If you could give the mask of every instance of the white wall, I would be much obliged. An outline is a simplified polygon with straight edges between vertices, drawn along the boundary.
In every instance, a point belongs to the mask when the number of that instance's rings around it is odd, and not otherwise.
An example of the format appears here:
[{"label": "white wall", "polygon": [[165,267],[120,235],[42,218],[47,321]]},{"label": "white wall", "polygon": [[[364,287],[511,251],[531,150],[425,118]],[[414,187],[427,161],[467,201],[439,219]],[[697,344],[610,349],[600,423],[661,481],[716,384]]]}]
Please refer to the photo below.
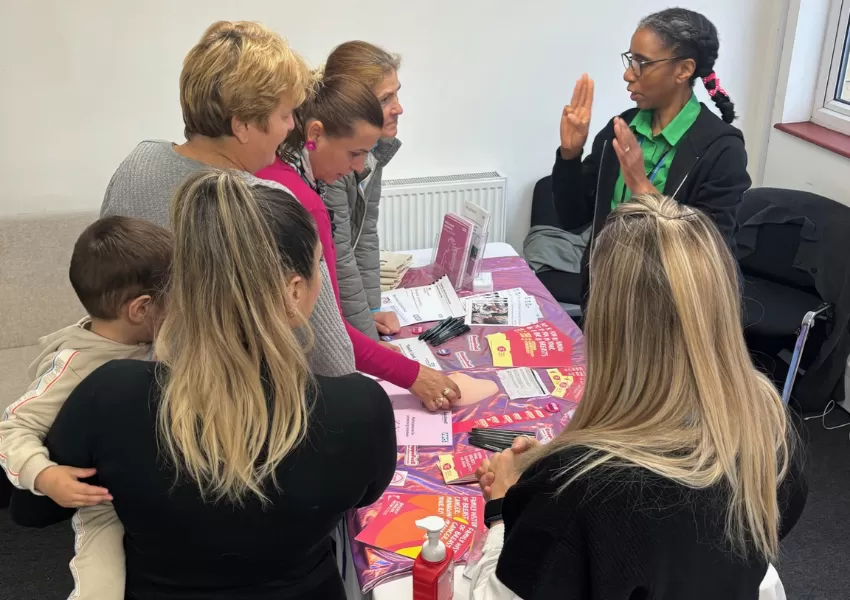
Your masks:
[{"label": "white wall", "polygon": [[[362,0],[356,3],[327,0],[295,1],[151,0],[144,2],[109,0],[0,0],[2,87],[0,95],[2,188],[0,214],[97,208],[112,171],[137,142],[146,138],[182,139],[177,83],[182,57],[208,24],[217,19],[257,19],[285,35],[310,61],[319,62],[336,43],[353,38],[366,39],[404,55],[402,100],[406,111],[399,130],[405,145],[388,170],[387,177],[422,176],[497,169],[509,177],[509,242],[519,246],[527,228],[531,190],[535,181],[549,171],[556,144],[559,114],[581,72],[588,71],[598,81],[593,129],[601,128],[611,116],[629,107],[619,54],[628,48],[631,32],[641,16],[669,5],[670,0],[644,0],[640,2],[559,0],[479,0],[388,3],[384,0]],[[777,9],[772,0],[691,0],[683,3],[710,16],[722,35],[721,58],[716,69],[738,107],[751,156],[761,155],[768,107],[762,93],[773,75],[762,67],[765,39],[774,39]]]},{"label": "white wall", "polygon": [[[830,5],[829,0],[783,0],[787,22],[782,33],[784,41],[777,74],[777,93],[770,115],[772,123],[806,121],[810,119],[813,110],[815,89],[819,72]],[[778,130],[769,128],[769,139],[764,157],[764,170],[763,185],[810,191],[850,205],[850,160]]]}]

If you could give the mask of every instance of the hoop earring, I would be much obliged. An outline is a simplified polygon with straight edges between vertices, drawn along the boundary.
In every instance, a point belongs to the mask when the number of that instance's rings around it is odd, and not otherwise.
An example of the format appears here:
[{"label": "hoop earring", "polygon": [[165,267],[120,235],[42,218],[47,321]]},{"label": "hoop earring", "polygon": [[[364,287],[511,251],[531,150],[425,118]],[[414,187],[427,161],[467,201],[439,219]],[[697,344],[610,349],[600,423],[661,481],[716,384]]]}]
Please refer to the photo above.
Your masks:
[{"label": "hoop earring", "polygon": [[315,151],[317,147],[316,142],[312,140],[308,140],[305,144],[305,149],[309,152]]}]

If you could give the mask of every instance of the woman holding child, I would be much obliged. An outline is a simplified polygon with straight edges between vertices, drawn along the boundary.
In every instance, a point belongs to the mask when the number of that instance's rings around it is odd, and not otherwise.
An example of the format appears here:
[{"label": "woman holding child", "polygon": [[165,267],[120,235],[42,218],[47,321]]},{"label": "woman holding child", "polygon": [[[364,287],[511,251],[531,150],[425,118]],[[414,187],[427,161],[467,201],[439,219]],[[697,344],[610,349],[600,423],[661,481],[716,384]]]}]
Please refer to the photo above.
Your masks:
[{"label": "woman holding child", "polygon": [[[130,360],[108,362],[77,386],[57,416],[46,441],[52,461],[97,470],[93,482],[109,491],[125,530],[126,598],[151,600],[196,597],[208,599],[345,599],[345,592],[332,550],[331,534],[347,510],[373,503],[387,487],[396,467],[395,423],[390,401],[378,383],[359,374],[333,378],[312,375],[295,330],[306,325],[320,292],[321,245],[311,215],[285,191],[265,186],[249,186],[242,175],[226,171],[200,171],[179,188],[170,213],[175,243],[167,312],[157,339],[157,362]],[[16,518],[37,525],[68,516],[47,498],[24,493],[12,499]]]}]

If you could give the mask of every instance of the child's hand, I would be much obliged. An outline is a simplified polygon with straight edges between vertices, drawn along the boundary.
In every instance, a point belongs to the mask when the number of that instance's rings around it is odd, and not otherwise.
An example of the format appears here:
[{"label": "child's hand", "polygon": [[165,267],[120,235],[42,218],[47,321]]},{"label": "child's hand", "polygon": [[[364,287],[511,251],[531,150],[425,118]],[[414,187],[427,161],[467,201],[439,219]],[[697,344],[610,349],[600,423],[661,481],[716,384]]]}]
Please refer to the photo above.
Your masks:
[{"label": "child's hand", "polygon": [[97,471],[93,468],[77,468],[65,466],[51,466],[41,471],[35,480],[35,489],[48,497],[61,506],[68,508],[77,508],[87,506],[93,506],[106,501],[111,501],[112,497],[106,488],[90,485],[77,480],[92,477]]}]

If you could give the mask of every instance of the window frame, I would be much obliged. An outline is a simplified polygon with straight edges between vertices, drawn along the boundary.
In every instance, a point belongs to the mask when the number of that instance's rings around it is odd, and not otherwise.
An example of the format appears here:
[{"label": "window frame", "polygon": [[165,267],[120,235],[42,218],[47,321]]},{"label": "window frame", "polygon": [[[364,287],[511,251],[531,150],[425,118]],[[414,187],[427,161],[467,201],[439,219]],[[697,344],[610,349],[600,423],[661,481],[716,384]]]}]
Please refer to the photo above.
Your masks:
[{"label": "window frame", "polygon": [[842,102],[834,98],[842,75],[845,71],[845,60],[850,64],[850,0],[832,1],[826,30],[817,86],[815,93],[813,114],[811,119],[814,123],[850,136],[850,99]]}]

